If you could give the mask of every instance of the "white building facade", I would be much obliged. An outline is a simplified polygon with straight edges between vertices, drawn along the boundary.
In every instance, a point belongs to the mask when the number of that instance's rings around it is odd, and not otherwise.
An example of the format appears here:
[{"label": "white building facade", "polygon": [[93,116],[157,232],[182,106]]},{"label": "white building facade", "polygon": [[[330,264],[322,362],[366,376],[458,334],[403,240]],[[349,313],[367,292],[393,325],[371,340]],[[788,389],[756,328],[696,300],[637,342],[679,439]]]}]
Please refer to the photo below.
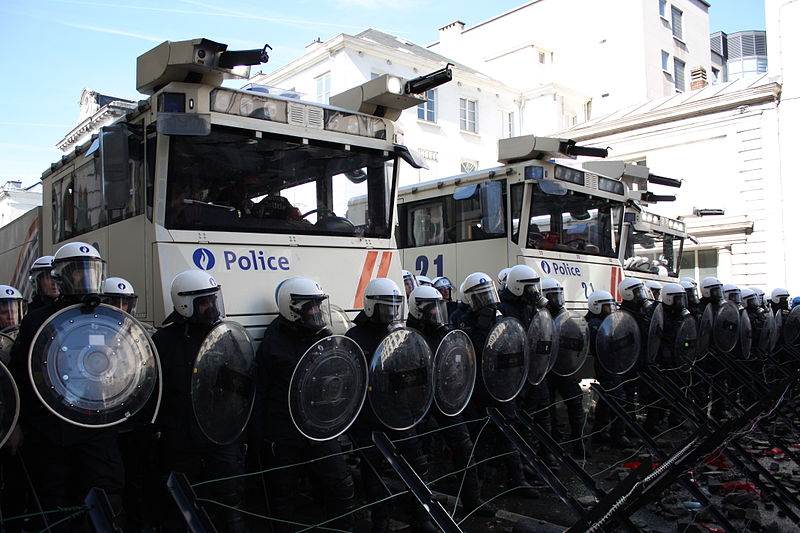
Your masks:
[{"label": "white building facade", "polygon": [[20,181],[9,181],[0,187],[0,227],[4,226],[35,207],[42,205],[42,185],[40,181],[30,186],[23,188]]}]

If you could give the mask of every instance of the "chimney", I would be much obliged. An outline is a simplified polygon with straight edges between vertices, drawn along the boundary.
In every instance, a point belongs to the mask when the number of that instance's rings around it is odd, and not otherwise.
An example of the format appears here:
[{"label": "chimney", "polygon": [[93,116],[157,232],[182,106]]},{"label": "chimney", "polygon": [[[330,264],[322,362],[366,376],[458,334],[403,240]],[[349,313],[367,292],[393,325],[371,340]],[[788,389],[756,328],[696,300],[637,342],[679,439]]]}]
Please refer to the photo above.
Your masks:
[{"label": "chimney", "polygon": [[693,67],[690,72],[690,77],[691,81],[690,86],[690,90],[694,90],[703,88],[708,85],[707,80],[707,73],[705,68],[701,66],[697,67]]},{"label": "chimney", "polygon": [[320,38],[319,37],[307,45],[306,46],[305,48],[307,53],[311,52],[322,46],[322,43]]},{"label": "chimney", "polygon": [[463,22],[457,20],[446,25],[439,29],[439,43],[444,48],[454,49],[457,48],[460,37],[465,25]]}]

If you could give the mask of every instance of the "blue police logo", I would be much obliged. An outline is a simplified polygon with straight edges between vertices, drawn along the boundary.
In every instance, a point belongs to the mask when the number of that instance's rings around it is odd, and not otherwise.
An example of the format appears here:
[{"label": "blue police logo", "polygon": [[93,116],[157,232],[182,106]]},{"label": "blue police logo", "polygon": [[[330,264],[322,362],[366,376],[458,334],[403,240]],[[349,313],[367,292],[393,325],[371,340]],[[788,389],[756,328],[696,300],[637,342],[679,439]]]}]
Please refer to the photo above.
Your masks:
[{"label": "blue police logo", "polygon": [[14,295],[14,291],[11,289],[6,289],[5,293],[12,296]]},{"label": "blue police logo", "polygon": [[118,287],[120,290],[124,290],[126,289],[126,285],[123,283],[118,283]]},{"label": "blue police logo", "polygon": [[87,246],[80,246],[79,250],[83,253],[89,253],[90,250],[89,249]]},{"label": "blue police logo", "polygon": [[197,248],[193,254],[193,262],[199,269],[204,270],[209,270],[213,268],[215,264],[215,258],[212,252],[205,248]]},{"label": "blue police logo", "polygon": [[550,274],[552,270],[549,264],[546,260],[542,260],[544,261],[541,261],[541,267],[544,273],[546,274]]}]

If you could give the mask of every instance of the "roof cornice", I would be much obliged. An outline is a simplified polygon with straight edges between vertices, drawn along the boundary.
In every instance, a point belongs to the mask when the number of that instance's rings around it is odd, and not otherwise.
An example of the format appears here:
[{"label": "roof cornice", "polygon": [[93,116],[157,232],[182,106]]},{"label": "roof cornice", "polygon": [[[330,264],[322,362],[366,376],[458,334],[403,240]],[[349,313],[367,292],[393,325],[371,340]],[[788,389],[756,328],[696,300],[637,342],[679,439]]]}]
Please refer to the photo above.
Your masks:
[{"label": "roof cornice", "polygon": [[102,107],[96,112],[82,121],[74,128],[60,141],[55,146],[62,151],[68,151],[71,146],[78,141],[78,139],[86,133],[92,131],[97,128],[98,124],[109,118],[116,118],[124,115],[137,107],[137,103],[129,103],[122,101],[114,101]]},{"label": "roof cornice", "polygon": [[579,126],[559,132],[577,141],[586,140],[594,138],[652,126],[688,118],[711,114],[751,104],[779,100],[781,92],[781,84],[773,82],[722,95],[638,114],[631,115],[583,128]]}]

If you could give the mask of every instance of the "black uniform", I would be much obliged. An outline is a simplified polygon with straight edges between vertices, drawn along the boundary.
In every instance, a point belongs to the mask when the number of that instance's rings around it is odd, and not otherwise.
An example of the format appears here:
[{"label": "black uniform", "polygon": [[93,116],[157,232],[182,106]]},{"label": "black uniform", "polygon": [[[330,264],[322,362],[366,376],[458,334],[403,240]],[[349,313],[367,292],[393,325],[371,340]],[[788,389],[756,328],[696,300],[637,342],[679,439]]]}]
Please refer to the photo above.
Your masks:
[{"label": "black uniform", "polygon": [[[24,434],[24,442],[21,451],[39,500],[43,510],[80,505],[93,486],[105,490],[114,511],[121,512],[123,487],[125,482],[124,468],[117,443],[116,428],[90,429],[76,426],[60,419],[47,410],[34,393],[27,371],[29,349],[39,328],[52,314],[78,302],[74,298],[63,297],[53,303],[46,304],[23,318],[17,338],[11,353],[11,370],[20,392],[21,410],[18,423]],[[52,531],[88,531],[88,526],[75,520],[69,520]],[[49,517],[50,524],[64,516]]]},{"label": "black uniform", "polygon": [[[442,428],[439,433],[453,454],[454,468],[458,470],[466,468],[474,447],[462,415],[450,416],[443,415],[436,407],[432,407],[430,412],[420,424],[422,426],[433,426]],[[486,505],[481,498],[480,487],[480,482],[478,478],[477,469],[473,467],[465,471],[461,496],[465,512],[481,507],[488,514],[494,514],[495,508],[490,504]],[[445,335],[454,329],[448,326],[433,326],[410,315],[406,325],[421,332],[428,342],[434,354]]]},{"label": "black uniform", "polygon": [[[353,481],[347,469],[344,456],[340,454],[341,446],[336,439],[321,442],[310,440],[297,430],[290,416],[288,398],[291,378],[299,360],[311,345],[329,334],[326,330],[316,333],[279,316],[268,327],[257,353],[258,370],[257,395],[248,436],[255,447],[259,448],[263,468],[275,469],[267,475],[267,487],[269,498],[269,516],[302,523],[307,521],[295,515],[294,503],[298,487],[305,474],[311,477],[316,492],[322,496],[327,519],[344,514],[352,507],[354,491]],[[340,529],[350,529],[353,525],[352,514],[328,526]],[[294,526],[274,521],[271,526],[276,533],[293,530]],[[316,460],[302,469],[281,467],[284,466]]]},{"label": "black uniform", "polygon": [[[240,442],[224,445],[213,444],[203,433],[195,418],[191,397],[191,381],[194,364],[201,345],[212,326],[190,322],[174,311],[165,322],[167,326],[153,334],[153,341],[158,351],[162,367],[163,381],[162,403],[155,428],[160,435],[158,444],[162,475],[166,478],[170,471],[182,472],[194,483],[240,475],[244,473],[244,444]],[[199,496],[233,507],[241,504],[244,484],[240,477],[198,486],[195,490]],[[237,533],[245,531],[243,514],[223,506],[207,505],[206,509],[217,527],[224,531]],[[168,531],[178,531],[186,526],[174,505],[169,504],[170,498],[164,493],[165,508],[163,521]]]},{"label": "black uniform", "polygon": [[[550,394],[551,434],[555,440],[560,441],[561,435],[558,426],[557,408],[555,396],[559,393],[566,406],[570,430],[570,438],[573,442],[573,452],[581,455],[584,451],[584,445],[582,439],[583,427],[585,419],[585,414],[583,408],[583,392],[580,386],[579,381],[575,374],[568,376],[560,376],[551,371],[546,377]],[[547,307],[553,319],[563,312],[568,312],[563,306],[555,310],[551,305]]]},{"label": "black uniform", "polygon": [[[705,381],[701,381],[693,388],[695,393],[699,398],[703,407],[711,402],[711,416],[718,421],[723,419],[725,411],[723,403],[721,399]],[[713,352],[701,360],[698,365],[701,370],[707,373],[710,377],[718,382],[721,386],[726,388],[728,377],[721,363],[718,362]],[[707,307],[711,307],[713,315],[716,320],[716,315],[723,300],[701,297],[698,312],[701,318]],[[714,350],[715,346],[712,335],[711,347],[710,349]]]},{"label": "black uniform", "polygon": [[[537,425],[547,432],[551,433],[550,393],[546,378],[537,385],[526,384],[517,400],[517,404],[526,412],[531,414]],[[538,312],[547,312],[543,305],[547,302],[542,300],[540,305],[533,304],[524,298],[515,295],[506,287],[499,294],[501,301],[497,309],[506,317],[518,318],[527,332],[533,319]],[[556,464],[548,450],[542,446],[539,451],[552,467]]]},{"label": "black uniform", "polygon": [[[383,462],[383,457],[373,444],[371,435],[373,431],[382,431],[393,441],[400,439],[407,439],[396,443],[398,450],[423,479],[427,473],[427,465],[419,440],[415,438],[416,432],[413,428],[405,431],[396,431],[388,429],[380,422],[367,401],[359,416],[349,430],[349,434],[358,448],[367,447],[363,452],[363,459],[359,466],[363,485],[369,502],[374,502],[388,496],[378,473]],[[389,331],[387,325],[374,322],[362,310],[354,320],[354,326],[345,335],[351,338],[361,347],[369,363],[373,354]],[[427,519],[427,515],[416,501],[410,501],[411,498],[401,498],[403,505],[407,507],[407,512],[413,529],[426,530],[432,526]],[[370,506],[373,532],[388,531],[389,505],[387,501]]]}]

